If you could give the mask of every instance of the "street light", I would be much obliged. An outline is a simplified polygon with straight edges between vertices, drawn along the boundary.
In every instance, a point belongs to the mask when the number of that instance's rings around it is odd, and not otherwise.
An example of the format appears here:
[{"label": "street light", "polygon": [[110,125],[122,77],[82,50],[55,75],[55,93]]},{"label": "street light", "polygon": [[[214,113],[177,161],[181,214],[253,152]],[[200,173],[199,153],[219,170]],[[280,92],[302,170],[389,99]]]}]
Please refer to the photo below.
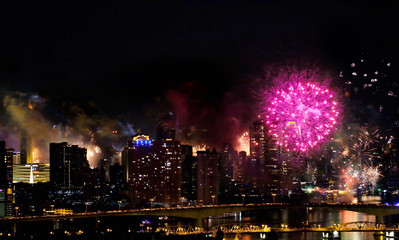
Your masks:
[{"label": "street light", "polygon": [[154,199],[152,197],[150,200],[150,209],[152,209],[152,205],[154,201]]},{"label": "street light", "polygon": [[244,199],[246,195],[245,194],[241,194],[242,199],[242,203],[243,207],[245,204],[244,203]]},{"label": "street light", "polygon": [[19,207],[17,205],[15,208],[16,213],[16,217],[18,217],[18,213]]},{"label": "street light", "polygon": [[273,201],[274,204],[275,202],[276,193],[272,193]]},{"label": "street light", "polygon": [[214,205],[215,195],[213,195],[211,196],[212,200],[212,205]]},{"label": "street light", "polygon": [[86,214],[88,212],[88,208],[89,202],[85,202],[86,208],[86,212],[85,210]]},{"label": "street light", "polygon": [[118,206],[120,212],[121,209],[121,205],[122,201],[118,201]]}]

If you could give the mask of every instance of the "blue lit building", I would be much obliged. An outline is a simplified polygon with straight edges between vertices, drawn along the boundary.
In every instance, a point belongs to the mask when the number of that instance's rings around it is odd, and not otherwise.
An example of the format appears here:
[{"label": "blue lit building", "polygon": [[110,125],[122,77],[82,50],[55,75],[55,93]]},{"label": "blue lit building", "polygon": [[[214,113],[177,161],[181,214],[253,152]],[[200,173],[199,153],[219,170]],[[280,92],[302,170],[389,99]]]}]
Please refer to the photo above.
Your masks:
[{"label": "blue lit building", "polygon": [[130,202],[133,204],[156,202],[162,204],[176,204],[180,202],[181,182],[181,177],[180,142],[171,140],[167,141],[161,140],[152,140],[146,135],[136,135],[128,142],[128,146],[122,151],[122,163],[125,173],[126,180],[128,184]]}]

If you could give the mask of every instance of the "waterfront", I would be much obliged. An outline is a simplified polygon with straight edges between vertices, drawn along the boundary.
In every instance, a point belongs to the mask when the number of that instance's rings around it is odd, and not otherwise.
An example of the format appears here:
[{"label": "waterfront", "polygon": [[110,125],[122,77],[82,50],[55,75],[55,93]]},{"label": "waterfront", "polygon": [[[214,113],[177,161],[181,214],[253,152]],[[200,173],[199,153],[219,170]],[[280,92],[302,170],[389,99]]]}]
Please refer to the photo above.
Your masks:
[{"label": "waterfront", "polygon": [[[291,227],[303,227],[306,222],[307,216],[310,227],[318,227],[333,226],[334,224],[364,221],[373,222],[375,221],[375,216],[357,212],[342,210],[314,210],[310,207],[307,214],[306,209],[285,209],[261,211],[250,211],[237,213],[229,217],[219,217],[207,219],[206,223],[208,227],[232,223],[245,223],[259,225],[267,225],[271,227],[281,227],[282,224]],[[297,232],[293,233],[279,233],[279,240],[299,240],[322,239],[321,233],[313,232]],[[341,234],[341,240],[367,240],[382,239],[374,236],[373,232],[347,232]],[[254,240],[263,239],[259,233],[253,234],[242,234],[242,240]],[[235,238],[235,234],[227,234],[225,239],[232,240]],[[394,223],[388,222],[385,224],[389,225]],[[392,219],[386,219],[390,221]]]},{"label": "waterfront", "polygon": [[[82,219],[64,219],[19,223],[17,229],[18,235],[18,239],[45,239],[49,237],[53,239],[58,239],[59,237],[71,239],[84,239],[90,236],[96,236],[100,239],[193,239],[200,236],[176,236],[170,235],[166,238],[158,234],[152,234],[159,227],[169,227],[178,226],[185,227],[197,224],[194,219],[173,217],[145,216],[110,216],[108,217],[97,217]],[[332,208],[321,208],[308,206],[307,208],[275,208],[270,209],[245,211],[225,214],[204,219],[202,223],[205,229],[210,229],[214,227],[228,225],[255,225],[259,226],[266,225],[273,228],[281,228],[283,225],[286,228],[304,228],[306,225],[312,228],[320,228],[347,223],[360,222],[375,222],[377,218],[373,215],[351,211]],[[309,239],[322,239],[322,232],[284,232],[279,234],[279,239],[291,240],[296,239],[308,240]],[[380,237],[375,237],[373,232],[343,232],[340,239],[383,239]],[[244,232],[241,236],[243,240],[252,240],[265,239],[265,234],[258,233],[244,234]],[[381,219],[383,224],[390,226],[398,222],[398,218],[393,216]],[[234,240],[237,235],[228,233],[225,240]],[[11,227],[8,232],[10,233]]]}]

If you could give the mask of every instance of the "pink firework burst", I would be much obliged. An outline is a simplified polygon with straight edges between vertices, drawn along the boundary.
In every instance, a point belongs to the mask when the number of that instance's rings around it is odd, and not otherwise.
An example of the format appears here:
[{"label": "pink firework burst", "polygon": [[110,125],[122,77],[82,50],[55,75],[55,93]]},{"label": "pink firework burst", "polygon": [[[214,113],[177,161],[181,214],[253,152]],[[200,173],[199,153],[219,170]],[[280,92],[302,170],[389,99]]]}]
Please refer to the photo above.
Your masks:
[{"label": "pink firework burst", "polygon": [[303,152],[313,147],[326,140],[335,128],[338,122],[340,112],[337,100],[334,93],[326,87],[317,83],[315,75],[303,74],[299,73],[297,74],[290,74],[284,75],[285,79],[277,79],[279,83],[268,92],[265,98],[267,104],[264,108],[266,124],[270,127],[269,131],[276,140],[276,144],[283,147],[288,151]]}]

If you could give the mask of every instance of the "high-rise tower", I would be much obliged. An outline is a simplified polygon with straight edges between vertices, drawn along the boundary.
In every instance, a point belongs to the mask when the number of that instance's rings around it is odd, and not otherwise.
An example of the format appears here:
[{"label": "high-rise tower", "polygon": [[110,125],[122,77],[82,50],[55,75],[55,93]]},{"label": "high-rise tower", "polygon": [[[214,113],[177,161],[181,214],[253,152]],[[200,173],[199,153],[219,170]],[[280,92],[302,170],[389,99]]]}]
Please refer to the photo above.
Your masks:
[{"label": "high-rise tower", "polygon": [[12,191],[13,175],[12,177],[13,169],[13,162],[12,153],[6,149],[4,141],[0,141],[0,160],[1,158],[0,165],[0,217],[12,216],[12,212],[13,196]]},{"label": "high-rise tower", "polygon": [[128,181],[130,201],[135,204],[142,202],[147,202],[151,201],[166,204],[179,204],[181,195],[181,181],[182,177],[181,168],[181,155],[180,142],[172,140],[150,140],[149,136],[145,135],[135,135],[132,139],[128,147],[124,149],[123,159],[128,170]]},{"label": "high-rise tower", "polygon": [[21,164],[31,164],[33,163],[32,156],[32,142],[31,138],[29,134],[26,130],[22,129],[20,131],[20,154]]},{"label": "high-rise tower", "polygon": [[70,145],[65,142],[60,143],[50,143],[50,181],[53,186],[64,188],[79,187],[83,187],[87,179],[88,171],[89,167],[89,163],[87,159],[87,151],[85,148],[81,148],[76,145]]},{"label": "high-rise tower", "polygon": [[197,170],[197,193],[198,191],[197,200],[198,204],[218,204],[218,186],[219,164],[219,159],[220,157],[218,153],[211,152],[208,150],[206,151],[198,151],[197,154],[198,161]]}]

